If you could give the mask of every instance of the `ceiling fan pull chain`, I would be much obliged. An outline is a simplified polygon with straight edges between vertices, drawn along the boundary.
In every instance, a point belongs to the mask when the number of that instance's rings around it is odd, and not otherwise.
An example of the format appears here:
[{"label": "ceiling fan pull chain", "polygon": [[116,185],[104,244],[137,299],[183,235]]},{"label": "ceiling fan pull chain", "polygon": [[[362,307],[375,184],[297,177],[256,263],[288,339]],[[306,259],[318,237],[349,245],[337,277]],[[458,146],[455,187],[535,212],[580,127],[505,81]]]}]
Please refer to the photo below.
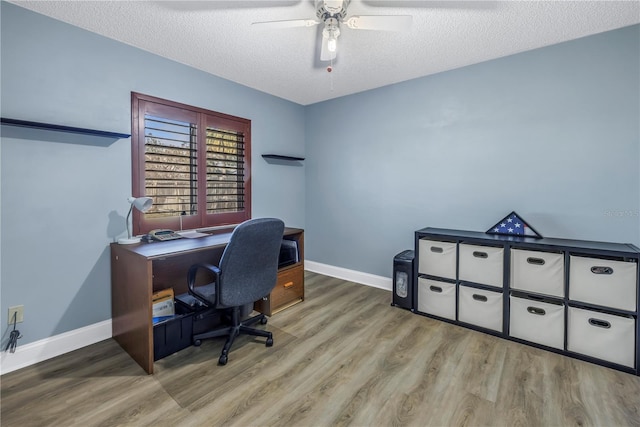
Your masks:
[{"label": "ceiling fan pull chain", "polygon": [[330,91],[332,91],[334,90],[333,79],[333,72],[332,74],[333,66],[333,57],[330,61],[330,68],[328,69],[330,77]]}]

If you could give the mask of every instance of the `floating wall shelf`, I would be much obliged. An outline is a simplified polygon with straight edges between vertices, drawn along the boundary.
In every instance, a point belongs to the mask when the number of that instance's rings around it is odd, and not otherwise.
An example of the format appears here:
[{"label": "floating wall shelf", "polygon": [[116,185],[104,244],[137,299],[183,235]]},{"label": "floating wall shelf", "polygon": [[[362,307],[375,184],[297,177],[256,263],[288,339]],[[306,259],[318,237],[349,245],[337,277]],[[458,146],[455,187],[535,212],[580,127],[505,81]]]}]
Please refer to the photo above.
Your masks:
[{"label": "floating wall shelf", "polygon": [[1,125],[6,125],[32,128],[65,132],[113,138],[126,138],[130,137],[130,134],[119,133],[99,130],[82,128],[51,124],[5,118],[0,118]]},{"label": "floating wall shelf", "polygon": [[272,154],[263,154],[262,157],[266,159],[276,159],[280,160],[297,161],[302,161],[306,159],[302,157],[287,156],[285,155]]}]

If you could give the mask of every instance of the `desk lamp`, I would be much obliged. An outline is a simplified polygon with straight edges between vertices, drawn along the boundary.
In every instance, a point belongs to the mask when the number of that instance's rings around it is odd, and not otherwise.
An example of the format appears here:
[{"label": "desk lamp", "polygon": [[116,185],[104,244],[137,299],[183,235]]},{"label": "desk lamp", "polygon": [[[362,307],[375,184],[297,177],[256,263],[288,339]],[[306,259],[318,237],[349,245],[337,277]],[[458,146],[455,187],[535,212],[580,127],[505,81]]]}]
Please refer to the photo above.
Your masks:
[{"label": "desk lamp", "polygon": [[132,244],[140,242],[141,238],[139,237],[132,237],[129,224],[129,220],[134,207],[140,211],[144,212],[148,211],[151,207],[153,203],[152,198],[148,197],[140,197],[136,198],[132,197],[129,197],[128,200],[131,206],[127,215],[126,219],[126,223],[128,238],[122,238],[118,239],[118,244]]}]

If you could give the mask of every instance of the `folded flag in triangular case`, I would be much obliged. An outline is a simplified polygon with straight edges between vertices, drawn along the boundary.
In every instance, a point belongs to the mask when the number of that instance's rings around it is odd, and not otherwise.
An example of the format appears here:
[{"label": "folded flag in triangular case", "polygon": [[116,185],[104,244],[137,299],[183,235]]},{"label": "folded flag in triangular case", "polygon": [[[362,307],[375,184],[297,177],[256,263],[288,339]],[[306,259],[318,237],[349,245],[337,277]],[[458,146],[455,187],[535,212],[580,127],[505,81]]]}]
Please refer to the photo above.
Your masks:
[{"label": "folded flag in triangular case", "polygon": [[543,237],[515,212],[512,212],[488,230],[485,232],[488,234],[492,234],[516,236],[539,238]]}]

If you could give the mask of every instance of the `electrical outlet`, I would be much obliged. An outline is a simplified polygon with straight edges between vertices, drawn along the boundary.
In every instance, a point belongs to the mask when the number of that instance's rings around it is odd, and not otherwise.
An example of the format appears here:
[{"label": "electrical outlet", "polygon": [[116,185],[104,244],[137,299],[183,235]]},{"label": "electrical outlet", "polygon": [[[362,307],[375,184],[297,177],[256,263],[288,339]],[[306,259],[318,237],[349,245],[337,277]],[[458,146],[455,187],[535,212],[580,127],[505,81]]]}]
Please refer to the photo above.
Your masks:
[{"label": "electrical outlet", "polygon": [[9,307],[8,314],[8,324],[13,324],[14,320],[14,312],[16,316],[15,323],[19,323],[24,321],[23,316],[24,306],[22,305],[18,305],[20,306]]}]

